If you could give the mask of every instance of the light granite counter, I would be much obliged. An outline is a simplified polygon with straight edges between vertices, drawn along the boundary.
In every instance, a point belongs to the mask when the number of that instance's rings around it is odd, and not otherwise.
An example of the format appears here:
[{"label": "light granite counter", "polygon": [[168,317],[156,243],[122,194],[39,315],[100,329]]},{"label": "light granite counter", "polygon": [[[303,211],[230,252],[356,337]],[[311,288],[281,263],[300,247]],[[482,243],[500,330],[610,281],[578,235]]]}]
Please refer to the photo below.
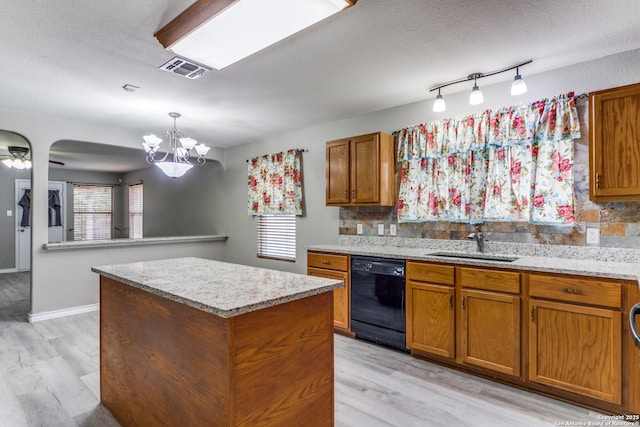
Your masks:
[{"label": "light granite counter", "polygon": [[344,282],[292,273],[190,257],[173,259],[100,266],[93,267],[92,271],[109,278],[224,318],[231,317],[330,291],[344,286]]},{"label": "light granite counter", "polygon": [[[395,246],[394,242],[402,243],[401,239],[368,238],[364,239],[345,238],[337,245],[314,245],[306,247],[307,250],[402,259],[420,260],[438,263],[506,268],[516,270],[568,274],[638,281],[640,287],[640,265],[633,252],[600,252],[587,250],[582,253],[590,259],[579,259],[578,251],[573,247],[565,248],[566,254],[557,251],[563,250],[541,245],[493,244],[485,254],[517,257],[517,260],[511,262],[449,257],[442,257],[431,255],[437,252],[458,252],[463,255],[475,252],[475,242],[453,241],[418,239],[403,239],[422,242],[406,242],[407,246]],[[591,253],[602,258],[607,260],[591,259]],[[625,261],[615,261],[616,256]]]},{"label": "light granite counter", "polygon": [[99,248],[148,245],[167,244],[180,243],[204,242],[213,241],[226,241],[228,237],[225,235],[194,235],[190,236],[178,236],[156,237],[151,237],[134,239],[130,238],[125,238],[98,240],[72,241],[68,241],[44,244],[42,249],[49,250],[69,250],[76,249]]},{"label": "light granite counter", "polygon": [[334,376],[333,289],[344,286],[341,281],[196,258],[173,259],[100,266],[91,269],[100,276],[100,402],[122,426],[178,425],[183,426],[289,425],[296,420],[303,420],[306,425],[330,425],[334,415]]}]

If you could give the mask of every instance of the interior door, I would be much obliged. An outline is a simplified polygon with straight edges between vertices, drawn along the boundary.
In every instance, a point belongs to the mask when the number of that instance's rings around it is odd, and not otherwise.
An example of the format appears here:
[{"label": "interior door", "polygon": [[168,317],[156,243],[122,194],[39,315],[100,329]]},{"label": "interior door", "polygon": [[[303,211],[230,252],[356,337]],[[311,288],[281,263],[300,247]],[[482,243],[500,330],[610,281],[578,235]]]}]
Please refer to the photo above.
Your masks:
[{"label": "interior door", "polygon": [[[25,190],[30,190],[31,186],[31,180],[15,179],[15,199],[16,213],[15,217],[16,221],[16,268],[21,271],[26,270],[30,270],[30,256],[31,238],[30,227],[22,225],[22,221],[24,213],[24,209],[20,205],[20,201],[25,193]],[[30,220],[30,213],[27,218]]]},{"label": "interior door", "polygon": [[[25,208],[21,202],[26,190],[31,190],[31,181],[23,179],[15,179],[16,229],[16,268],[21,271],[30,270],[31,229],[31,218],[30,211],[24,219],[23,217]],[[60,242],[65,240],[65,192],[65,183],[61,181],[49,181],[48,190],[58,191],[60,207],[59,205],[60,223],[54,222],[48,229],[48,242]]]}]

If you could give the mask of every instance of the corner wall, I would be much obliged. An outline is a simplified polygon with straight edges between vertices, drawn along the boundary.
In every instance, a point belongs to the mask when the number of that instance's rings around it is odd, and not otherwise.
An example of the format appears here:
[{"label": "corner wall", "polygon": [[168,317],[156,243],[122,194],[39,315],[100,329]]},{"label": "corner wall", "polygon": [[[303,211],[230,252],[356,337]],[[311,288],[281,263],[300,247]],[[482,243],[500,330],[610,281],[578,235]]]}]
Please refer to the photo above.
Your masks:
[{"label": "corner wall", "polygon": [[[52,117],[27,115],[3,110],[0,116],[0,129],[15,132],[24,136],[31,143],[32,171],[32,188],[31,211],[32,215],[31,274],[31,314],[36,315],[40,313],[94,304],[99,301],[98,286],[98,276],[90,271],[91,266],[113,263],[192,256],[210,259],[223,259],[225,242],[181,243],[130,248],[100,248],[76,250],[48,251],[43,248],[47,241],[47,195],[50,145],[57,141],[64,140],[86,141],[128,147],[139,147],[140,135],[130,131]],[[224,150],[212,148],[208,158],[224,164]],[[218,205],[209,208],[216,211]]]}]

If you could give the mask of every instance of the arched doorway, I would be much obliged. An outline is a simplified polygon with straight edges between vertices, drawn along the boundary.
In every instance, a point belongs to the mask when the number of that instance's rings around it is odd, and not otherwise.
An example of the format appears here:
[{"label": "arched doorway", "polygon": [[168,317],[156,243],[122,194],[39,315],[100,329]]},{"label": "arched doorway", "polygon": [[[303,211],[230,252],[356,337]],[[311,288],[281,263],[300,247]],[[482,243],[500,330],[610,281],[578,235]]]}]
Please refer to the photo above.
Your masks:
[{"label": "arched doorway", "polygon": [[30,233],[24,234],[30,226],[31,217],[30,206],[30,194],[24,190],[31,187],[31,165],[30,158],[31,146],[28,140],[19,134],[10,131],[0,130],[0,239],[3,243],[0,247],[0,320],[11,319],[27,320],[30,309],[30,285],[31,279],[30,260],[24,261],[25,255],[29,255],[31,251],[31,244]]}]

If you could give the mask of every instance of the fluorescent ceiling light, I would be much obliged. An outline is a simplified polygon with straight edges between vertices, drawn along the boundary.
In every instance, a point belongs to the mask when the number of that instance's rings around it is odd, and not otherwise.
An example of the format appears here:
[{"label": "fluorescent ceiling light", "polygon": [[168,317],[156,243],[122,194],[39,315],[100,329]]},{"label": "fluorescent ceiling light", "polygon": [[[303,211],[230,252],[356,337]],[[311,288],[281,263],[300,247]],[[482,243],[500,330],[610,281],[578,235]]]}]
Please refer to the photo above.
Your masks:
[{"label": "fluorescent ceiling light", "polygon": [[199,0],[155,34],[164,47],[179,55],[217,69],[222,69],[251,55],[356,3],[356,0],[223,0],[216,2]]}]

